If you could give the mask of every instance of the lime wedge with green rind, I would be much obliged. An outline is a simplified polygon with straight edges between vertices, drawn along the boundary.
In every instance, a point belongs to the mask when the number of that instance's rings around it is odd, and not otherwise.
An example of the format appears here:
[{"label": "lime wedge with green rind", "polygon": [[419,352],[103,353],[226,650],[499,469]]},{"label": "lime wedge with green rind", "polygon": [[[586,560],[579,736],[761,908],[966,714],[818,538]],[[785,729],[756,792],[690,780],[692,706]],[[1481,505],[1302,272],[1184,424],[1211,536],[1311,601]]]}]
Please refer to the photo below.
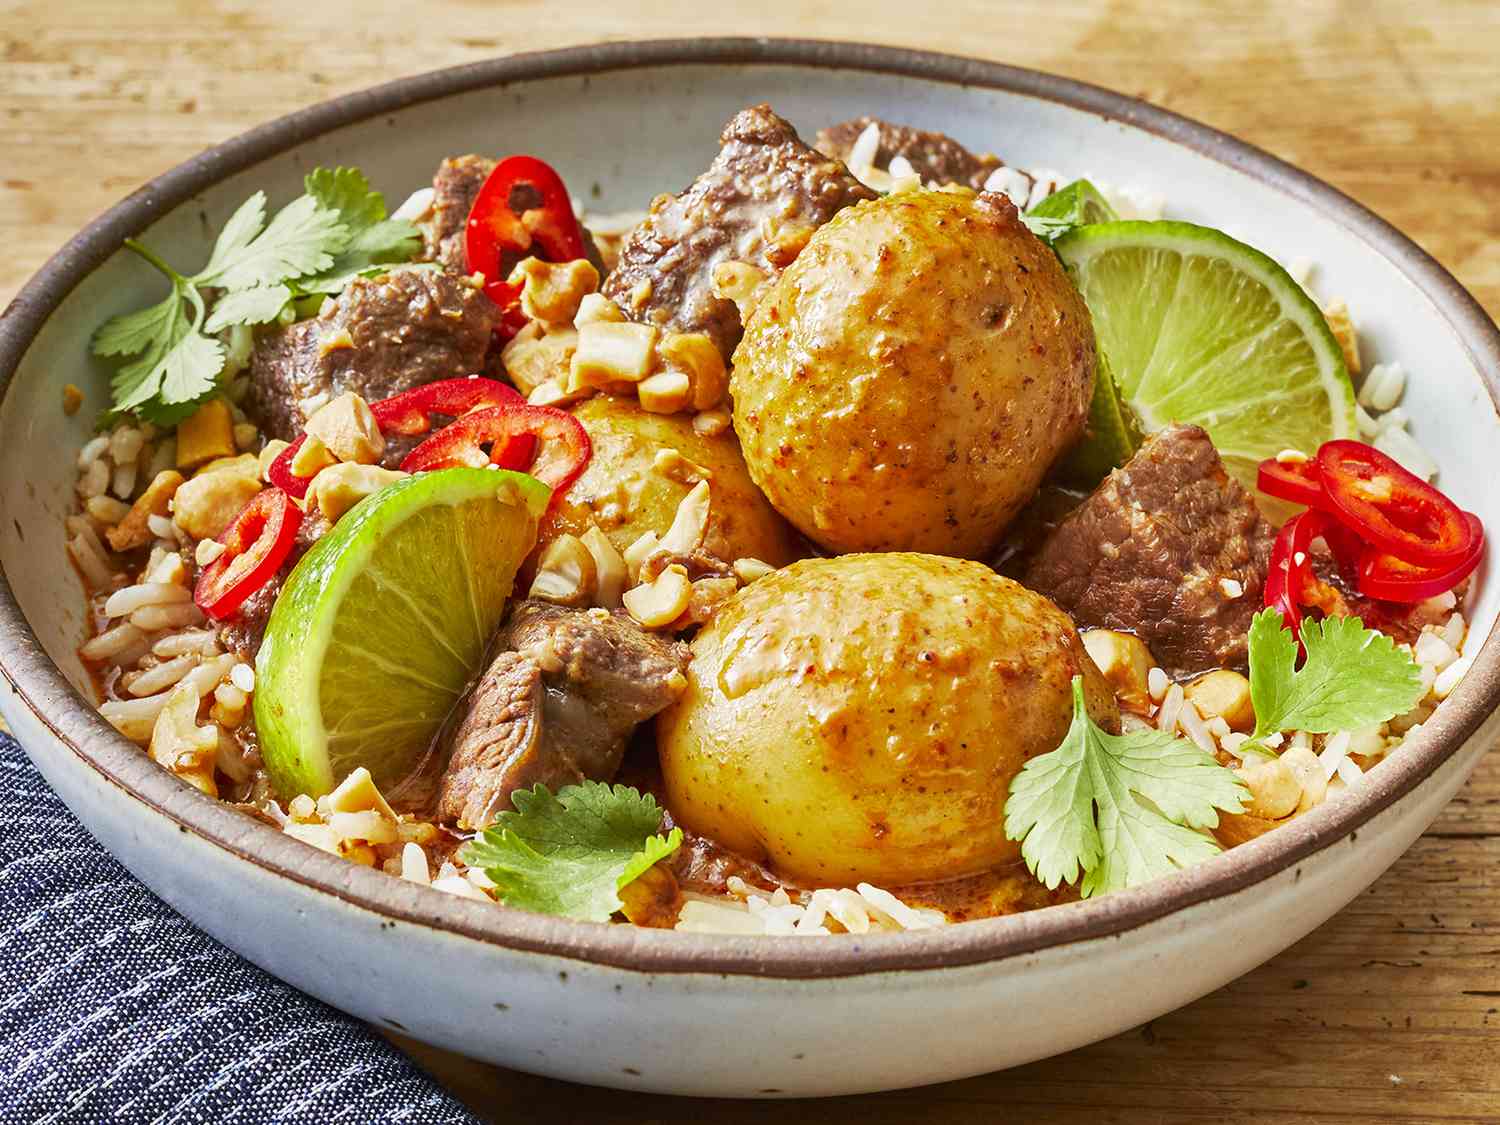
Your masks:
[{"label": "lime wedge with green rind", "polygon": [[1208,431],[1231,473],[1253,488],[1257,462],[1290,447],[1310,452],[1329,439],[1355,436],[1355,396],[1342,353],[1320,310],[1283,268],[1266,255],[1214,229],[1184,223],[1127,221],[1082,226],[1058,239],[1055,247],[1091,310],[1100,351],[1107,356],[1121,397],[1135,410],[1148,433],[1175,422],[1195,423]]},{"label": "lime wedge with green rind", "polygon": [[1134,454],[1144,439],[1143,431],[1134,410],[1121,399],[1107,357],[1100,351],[1098,358],[1096,379],[1084,435],[1079,444],[1057,465],[1057,476],[1063,483],[1084,488],[1092,488],[1110,472],[1126,463]]},{"label": "lime wedge with green rind", "polygon": [[381,788],[391,789],[411,775],[470,680],[479,672],[508,600],[518,568],[532,548],[551,490],[528,475],[484,469],[454,468],[406,478],[361,501],[307,552],[290,574],[274,606],[257,659],[254,710],[263,761],[281,796],[326,794],[354,769],[365,765]]}]

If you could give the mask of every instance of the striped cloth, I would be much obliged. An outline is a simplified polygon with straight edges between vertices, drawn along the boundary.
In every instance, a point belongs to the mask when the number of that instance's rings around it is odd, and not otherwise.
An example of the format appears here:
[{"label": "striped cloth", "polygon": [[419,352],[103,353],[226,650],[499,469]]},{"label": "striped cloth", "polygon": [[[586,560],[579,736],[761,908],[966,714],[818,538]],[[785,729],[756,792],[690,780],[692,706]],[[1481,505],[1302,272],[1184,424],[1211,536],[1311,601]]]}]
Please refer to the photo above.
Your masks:
[{"label": "striped cloth", "polygon": [[361,1024],[283,984],[197,930],[137,881],[93,840],[45,783],[12,737],[0,730],[0,1123],[173,1123],[348,1122],[477,1125],[477,1119],[398,1050]]}]

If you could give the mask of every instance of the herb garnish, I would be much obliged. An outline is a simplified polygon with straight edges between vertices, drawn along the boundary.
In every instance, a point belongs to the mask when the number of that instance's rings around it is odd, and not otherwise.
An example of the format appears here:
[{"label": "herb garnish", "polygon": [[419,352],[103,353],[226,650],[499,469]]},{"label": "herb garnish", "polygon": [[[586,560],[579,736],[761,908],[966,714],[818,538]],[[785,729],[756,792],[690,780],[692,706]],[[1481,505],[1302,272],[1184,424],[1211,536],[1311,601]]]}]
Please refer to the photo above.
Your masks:
[{"label": "herb garnish", "polygon": [[[136,357],[117,369],[111,381],[114,413],[131,412],[164,426],[178,422],[215,391],[225,364],[226,348],[213,334],[233,326],[263,324],[277,319],[295,296],[337,293],[352,278],[410,258],[418,251],[420,232],[409,222],[387,219],[383,198],[356,168],[316,169],[304,179],[305,193],[286,205],[266,223],[266,194],[258,191],[239,207],[224,226],[203,269],[190,276],[180,273],[139,240],[127,239],[124,244],[166,276],[172,287],[166,298],[142,310],[109,319],[95,334],[92,351],[102,357]],[[210,313],[209,296],[218,295]]]},{"label": "herb garnish", "polygon": [[539,912],[601,922],[607,921],[622,905],[618,892],[656,863],[676,852],[682,841],[682,830],[675,827],[668,836],[659,835],[663,813],[653,797],[626,786],[587,781],[560,789],[555,796],[542,784],[512,794],[515,811],[506,811],[464,848],[461,857],[467,865],[481,868],[497,884],[499,897],[507,904]]}]

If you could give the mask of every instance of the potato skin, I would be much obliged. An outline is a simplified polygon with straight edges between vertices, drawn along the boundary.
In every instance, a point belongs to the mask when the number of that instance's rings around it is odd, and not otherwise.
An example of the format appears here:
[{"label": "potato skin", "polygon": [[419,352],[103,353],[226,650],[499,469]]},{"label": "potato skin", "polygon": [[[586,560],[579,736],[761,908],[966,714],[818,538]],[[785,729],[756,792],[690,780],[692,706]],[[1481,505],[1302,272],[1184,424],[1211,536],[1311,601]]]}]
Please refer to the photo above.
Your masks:
[{"label": "potato skin", "polygon": [[1004,838],[1003,809],[1011,780],[1026,760],[1056,748],[1071,722],[1071,677],[1083,674],[1090,712],[1103,723],[1118,723],[1113,695],[1088,657],[1070,620],[1049,601],[980,564],[928,555],[890,552],[804,560],[744,588],[716,614],[695,638],[686,695],[658,719],[658,745],[668,807],[678,822],[807,885],[849,885],[860,879],[886,887],[973,874],[1019,859],[1019,845]]},{"label": "potato skin", "polygon": [[902,192],[845,209],[818,231],[753,312],[733,361],[734,422],[752,476],[779,512],[829,552],[909,550],[983,558],[1033,493],[1052,463],[1082,437],[1095,376],[1096,348],[1088,309],[1053,253],[1025,228],[1004,196],[949,191]]},{"label": "potato skin", "polygon": [[672,524],[678,505],[691,488],[653,468],[657,451],[668,448],[712,473],[710,518],[703,548],[725,562],[750,556],[779,567],[806,553],[799,536],[773,509],[749,476],[734,433],[727,431],[711,438],[696,433],[689,415],[659,415],[642,410],[635,400],[599,394],[579,404],[572,410],[590,436],[594,453],[586,470],[554,504],[542,523],[538,542],[545,543],[561,533],[581,534],[595,523],[621,552],[648,529],[662,536]]}]

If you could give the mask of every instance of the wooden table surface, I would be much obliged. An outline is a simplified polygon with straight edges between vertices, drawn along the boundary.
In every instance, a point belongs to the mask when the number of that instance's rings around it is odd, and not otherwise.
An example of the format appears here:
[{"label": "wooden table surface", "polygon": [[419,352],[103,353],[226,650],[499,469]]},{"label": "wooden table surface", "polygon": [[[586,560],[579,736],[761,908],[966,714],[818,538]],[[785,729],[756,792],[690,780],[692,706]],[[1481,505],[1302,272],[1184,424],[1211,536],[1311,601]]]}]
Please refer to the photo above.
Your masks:
[{"label": "wooden table surface", "polygon": [[[693,34],[743,34],[849,38],[969,54],[1071,75],[1143,97],[1241,136],[1324,177],[1406,230],[1468,285],[1494,316],[1500,304],[1500,3],[1415,0],[1198,4],[1175,0],[902,3],[898,0],[744,0],[652,3],[646,16],[610,0],[354,4],[279,0],[0,0],[0,305],[80,224],[149,178],[203,148],[286,111],[394,76],[524,50],[614,39]],[[1185,1009],[1093,1047],[1015,1070],[923,1090],[798,1105],[703,1102],[599,1091],[485,1067],[410,1044],[412,1051],[488,1118],[604,1122],[759,1122],[812,1115],[829,1122],[1052,1120],[1097,1122],[1500,1121],[1500,757],[1492,755],[1428,834],[1382,879],[1328,924],[1259,970]]]}]

